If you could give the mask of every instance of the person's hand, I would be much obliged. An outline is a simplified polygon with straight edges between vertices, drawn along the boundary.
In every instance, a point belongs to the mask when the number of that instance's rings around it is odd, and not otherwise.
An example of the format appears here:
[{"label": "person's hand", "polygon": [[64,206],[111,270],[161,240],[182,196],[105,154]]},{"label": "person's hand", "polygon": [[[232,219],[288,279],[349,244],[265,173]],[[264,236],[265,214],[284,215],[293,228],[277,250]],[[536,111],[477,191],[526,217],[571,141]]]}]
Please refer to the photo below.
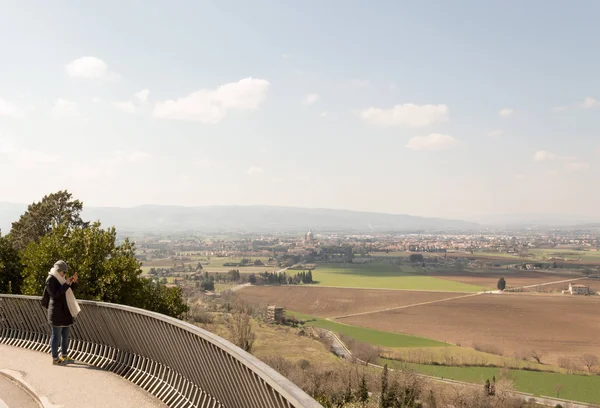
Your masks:
[{"label": "person's hand", "polygon": [[72,282],[75,283],[77,282],[78,278],[78,274],[79,273],[75,272],[71,279],[72,279]]},{"label": "person's hand", "polygon": [[72,284],[72,278],[67,278],[66,281],[67,284],[70,285]]}]

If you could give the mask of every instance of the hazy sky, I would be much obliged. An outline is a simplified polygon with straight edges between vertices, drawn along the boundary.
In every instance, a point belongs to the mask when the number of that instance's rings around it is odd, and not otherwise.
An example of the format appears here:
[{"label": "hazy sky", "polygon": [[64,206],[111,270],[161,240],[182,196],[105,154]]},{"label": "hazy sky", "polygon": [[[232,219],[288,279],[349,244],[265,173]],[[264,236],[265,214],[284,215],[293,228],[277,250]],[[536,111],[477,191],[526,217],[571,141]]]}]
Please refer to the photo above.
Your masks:
[{"label": "hazy sky", "polygon": [[452,217],[491,213],[561,213],[597,215],[600,207],[600,2],[595,0],[412,1],[282,0],[149,1],[107,0],[97,2],[0,0],[0,201],[31,202],[52,191],[66,188],[87,205],[133,206],[146,203],[187,205],[256,204],[337,208]]}]

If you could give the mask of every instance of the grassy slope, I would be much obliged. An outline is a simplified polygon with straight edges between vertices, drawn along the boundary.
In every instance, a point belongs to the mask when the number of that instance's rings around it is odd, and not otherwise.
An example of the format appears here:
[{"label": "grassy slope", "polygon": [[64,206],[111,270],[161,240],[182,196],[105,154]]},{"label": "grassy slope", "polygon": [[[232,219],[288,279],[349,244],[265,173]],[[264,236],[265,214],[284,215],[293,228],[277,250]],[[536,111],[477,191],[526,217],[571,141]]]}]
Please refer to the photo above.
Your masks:
[{"label": "grassy slope", "polygon": [[416,274],[416,270],[409,266],[377,263],[375,264],[336,266],[322,265],[313,271],[313,278],[319,285],[344,287],[400,289],[407,290],[423,290],[457,292],[478,292],[486,289],[478,286]]},{"label": "grassy slope", "polygon": [[300,319],[308,321],[306,324],[314,327],[326,329],[339,334],[343,334],[351,337],[361,342],[370,344],[375,346],[388,347],[441,347],[448,346],[448,344],[425,338],[389,332],[381,331],[338,323],[295,312],[288,311],[287,315],[293,315]]},{"label": "grassy slope", "polygon": [[[545,372],[536,372],[512,369],[508,370],[510,377],[514,380],[516,390],[541,396],[542,395],[556,397],[556,386],[561,384],[560,398],[584,402],[596,403],[600,402],[600,376],[592,376]],[[418,372],[438,377],[483,384],[486,379],[490,379],[494,376],[500,377],[504,369],[488,367],[452,367],[416,364],[405,364]],[[384,360],[381,362],[388,363],[391,367],[403,365],[394,361]]]}]

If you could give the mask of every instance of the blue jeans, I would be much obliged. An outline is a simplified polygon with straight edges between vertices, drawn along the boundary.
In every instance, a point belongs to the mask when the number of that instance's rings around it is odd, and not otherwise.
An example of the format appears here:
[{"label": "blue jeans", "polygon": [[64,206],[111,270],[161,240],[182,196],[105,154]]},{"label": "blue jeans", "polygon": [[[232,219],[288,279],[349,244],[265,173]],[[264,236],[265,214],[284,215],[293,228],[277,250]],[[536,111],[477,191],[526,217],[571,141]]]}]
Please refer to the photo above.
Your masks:
[{"label": "blue jeans", "polygon": [[69,327],[62,327],[52,326],[52,332],[50,344],[51,346],[51,351],[53,359],[58,359],[58,353],[59,341],[61,344],[61,353],[63,357],[68,356],[69,334]]}]

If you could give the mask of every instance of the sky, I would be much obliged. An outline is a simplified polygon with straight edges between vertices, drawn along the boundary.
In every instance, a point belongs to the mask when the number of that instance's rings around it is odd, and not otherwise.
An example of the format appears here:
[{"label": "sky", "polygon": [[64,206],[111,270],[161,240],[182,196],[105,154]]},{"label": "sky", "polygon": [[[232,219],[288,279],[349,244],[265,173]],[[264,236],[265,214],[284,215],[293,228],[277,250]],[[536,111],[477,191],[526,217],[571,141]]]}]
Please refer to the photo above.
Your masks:
[{"label": "sky", "polygon": [[597,216],[600,206],[600,58],[598,51],[600,1],[507,0],[371,1],[337,0],[235,0],[193,1],[131,0],[92,2],[0,1],[0,201],[30,203],[51,192],[66,188],[88,206],[185,205],[272,205],[346,209],[444,217],[466,217],[483,214],[551,213]]}]

